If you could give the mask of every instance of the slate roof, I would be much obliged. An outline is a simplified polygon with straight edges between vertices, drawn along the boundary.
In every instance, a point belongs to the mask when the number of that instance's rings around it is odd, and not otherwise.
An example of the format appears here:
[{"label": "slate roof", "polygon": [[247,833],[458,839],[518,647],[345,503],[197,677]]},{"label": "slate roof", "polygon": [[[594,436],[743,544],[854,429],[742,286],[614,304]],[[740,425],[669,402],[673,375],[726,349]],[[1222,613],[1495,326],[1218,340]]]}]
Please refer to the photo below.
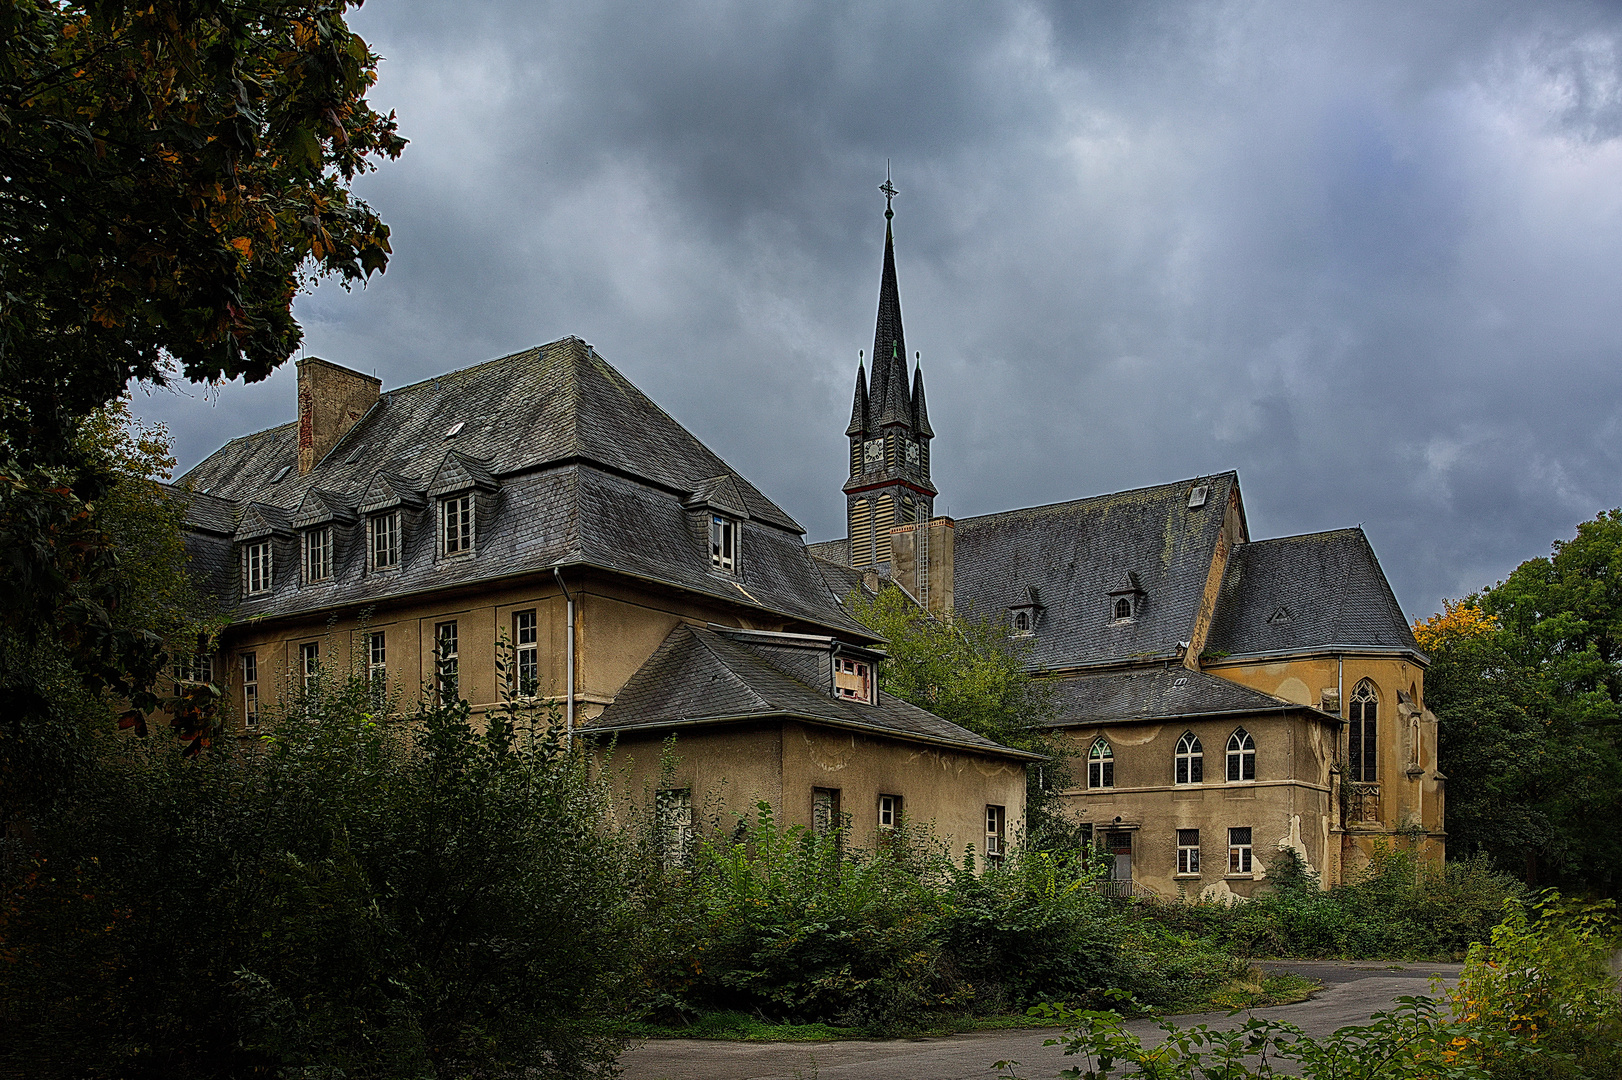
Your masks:
[{"label": "slate roof", "polygon": [[[1029,665],[1036,670],[1131,660],[1146,661],[1176,657],[1178,643],[1190,637],[1230,494],[1238,487],[1237,473],[1229,472],[1084,499],[957,520],[954,541],[954,594],[956,607],[983,617],[1005,618],[1010,606],[1025,603],[1032,586],[1044,607],[1030,642]],[[1114,621],[1110,594],[1133,573],[1143,593],[1136,597],[1136,617],[1127,623]],[[1209,485],[1209,494],[1200,508],[1188,509],[1190,492],[1198,485]]]},{"label": "slate roof", "polygon": [[604,732],[651,729],[769,717],[797,718],[825,725],[1022,760],[1037,760],[1040,756],[1008,748],[882,692],[875,706],[835,699],[830,692],[827,644],[773,647],[758,644],[759,635],[731,634],[717,628],[700,628],[685,624],[677,626],[598,718],[583,724],[584,729]]},{"label": "slate roof", "polygon": [[[580,341],[570,338],[386,393],[306,477],[296,474],[296,425],[284,425],[231,441],[181,479],[213,513],[228,500],[236,506],[239,535],[288,535],[297,509],[307,501],[351,507],[401,505],[405,527],[401,569],[367,574],[361,523],[339,529],[332,578],[329,582],[300,586],[292,547],[277,551],[274,592],[234,601],[238,618],[297,613],[569,565],[587,565],[635,575],[872,640],[875,635],[849,617],[806,553],[798,524]],[[467,486],[496,489],[478,515],[474,558],[435,559],[429,491]],[[736,577],[711,573],[708,552],[682,503],[701,490],[743,510]]]},{"label": "slate roof", "polygon": [[813,563],[833,592],[842,602],[854,592],[861,591],[866,593],[863,571],[813,555]]},{"label": "slate roof", "polygon": [[1238,655],[1335,647],[1403,649],[1420,652],[1409,625],[1361,528],[1353,528],[1252,542],[1236,547],[1225,574],[1217,610],[1206,645],[1206,651]]},{"label": "slate roof", "polygon": [[1053,681],[1057,714],[1052,726],[1064,727],[1128,721],[1164,720],[1309,708],[1240,685],[1223,678],[1177,666],[1170,666],[1119,673],[1064,678]]}]

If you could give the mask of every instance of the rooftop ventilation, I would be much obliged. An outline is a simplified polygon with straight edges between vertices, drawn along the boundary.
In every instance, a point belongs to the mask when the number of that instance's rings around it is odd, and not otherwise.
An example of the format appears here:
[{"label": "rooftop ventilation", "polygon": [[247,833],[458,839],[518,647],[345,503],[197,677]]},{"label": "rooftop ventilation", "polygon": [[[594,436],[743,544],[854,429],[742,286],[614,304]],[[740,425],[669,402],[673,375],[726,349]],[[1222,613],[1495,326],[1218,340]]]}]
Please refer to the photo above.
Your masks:
[{"label": "rooftop ventilation", "polygon": [[1191,489],[1187,506],[1190,510],[1202,508],[1207,500],[1209,493],[1209,485],[1198,485]]},{"label": "rooftop ventilation", "polygon": [[283,467],[275,473],[269,482],[272,484],[277,484],[286,476],[291,469],[291,465]]},{"label": "rooftop ventilation", "polygon": [[359,446],[348,457],[345,462],[346,465],[354,465],[359,461],[364,451],[364,446]]},{"label": "rooftop ventilation", "polygon": [[449,439],[455,437],[463,428],[465,422],[458,421],[449,428],[445,433],[444,438]]}]

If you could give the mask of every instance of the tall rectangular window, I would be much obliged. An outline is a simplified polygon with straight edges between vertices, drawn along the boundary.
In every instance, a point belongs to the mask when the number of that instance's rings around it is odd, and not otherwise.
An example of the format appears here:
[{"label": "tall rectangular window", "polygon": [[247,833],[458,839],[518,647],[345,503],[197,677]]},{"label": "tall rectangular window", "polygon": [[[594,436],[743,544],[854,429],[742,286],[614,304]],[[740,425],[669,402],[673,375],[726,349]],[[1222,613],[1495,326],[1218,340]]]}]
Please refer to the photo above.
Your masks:
[{"label": "tall rectangular window", "polygon": [[997,805],[986,805],[986,829],[985,852],[988,859],[999,860],[1006,854],[1006,838],[1005,834],[1006,820],[1005,807]]},{"label": "tall rectangular window", "polygon": [[1178,863],[1177,874],[1200,874],[1200,842],[1198,829],[1177,829]]},{"label": "tall rectangular window", "polygon": [[878,799],[878,827],[882,830],[893,830],[900,827],[902,816],[902,797],[898,795],[881,794]]},{"label": "tall rectangular window", "polygon": [[437,687],[441,703],[451,703],[459,698],[459,655],[457,622],[451,621],[435,625],[435,654]]},{"label": "tall rectangular window", "polygon": [[242,653],[241,660],[243,687],[243,714],[245,727],[249,729],[257,729],[259,718],[259,702],[256,654],[252,652]]},{"label": "tall rectangular window", "polygon": [[472,493],[440,500],[440,553],[446,556],[472,552],[474,543],[473,494]]},{"label": "tall rectangular window", "polygon": [[306,584],[324,581],[332,576],[332,531],[330,526],[308,530],[303,534],[304,556],[304,579]]},{"label": "tall rectangular window", "polygon": [[1229,861],[1228,874],[1252,874],[1252,829],[1249,827],[1229,829]]},{"label": "tall rectangular window", "polygon": [[514,631],[515,691],[522,696],[532,696],[537,693],[539,681],[538,648],[538,627],[536,610],[514,612]]},{"label": "tall rectangular window", "polygon": [[684,867],[688,864],[694,836],[691,789],[666,789],[656,792],[656,810],[661,860],[666,868]]},{"label": "tall rectangular window", "polygon": [[244,592],[248,595],[256,595],[270,592],[272,587],[272,544],[268,538],[245,544],[242,550],[243,558]]},{"label": "tall rectangular window", "polygon": [[736,523],[730,519],[719,515],[713,515],[710,530],[711,561],[713,568],[729,572],[735,568],[736,550]]},{"label": "tall rectangular window", "polygon": [[378,630],[368,633],[368,681],[374,692],[379,693],[386,691],[387,683],[387,660],[385,631]]},{"label": "tall rectangular window", "polygon": [[300,675],[303,687],[306,693],[314,690],[318,681],[320,663],[319,654],[320,647],[318,642],[301,643],[299,647],[300,663]]},{"label": "tall rectangular window", "polygon": [[840,826],[840,789],[822,788],[812,788],[812,820],[813,830],[817,835],[826,836],[833,835]]},{"label": "tall rectangular window", "polygon": [[400,519],[398,511],[370,516],[368,520],[370,569],[375,571],[396,568],[400,565],[401,552],[400,537]]}]

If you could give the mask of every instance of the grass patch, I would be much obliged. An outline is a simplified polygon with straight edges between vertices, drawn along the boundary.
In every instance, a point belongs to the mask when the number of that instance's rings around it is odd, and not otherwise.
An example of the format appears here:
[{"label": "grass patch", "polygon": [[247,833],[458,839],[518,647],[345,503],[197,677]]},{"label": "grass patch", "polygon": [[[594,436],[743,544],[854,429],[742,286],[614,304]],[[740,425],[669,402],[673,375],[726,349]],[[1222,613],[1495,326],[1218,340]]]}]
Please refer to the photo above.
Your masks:
[{"label": "grass patch", "polygon": [[622,1024],[619,1031],[628,1037],[644,1039],[699,1039],[750,1042],[811,1042],[840,1040],[864,1037],[867,1033],[861,1029],[822,1023],[795,1024],[766,1022],[742,1012],[724,1011],[704,1014],[686,1025],[670,1025],[636,1021]]},{"label": "grass patch", "polygon": [[1293,973],[1269,973],[1251,966],[1246,972],[1230,980],[1200,1001],[1181,1006],[1173,1011],[1182,1012],[1198,1012],[1218,1010],[1238,1010],[1291,1004],[1306,1000],[1322,983]]}]

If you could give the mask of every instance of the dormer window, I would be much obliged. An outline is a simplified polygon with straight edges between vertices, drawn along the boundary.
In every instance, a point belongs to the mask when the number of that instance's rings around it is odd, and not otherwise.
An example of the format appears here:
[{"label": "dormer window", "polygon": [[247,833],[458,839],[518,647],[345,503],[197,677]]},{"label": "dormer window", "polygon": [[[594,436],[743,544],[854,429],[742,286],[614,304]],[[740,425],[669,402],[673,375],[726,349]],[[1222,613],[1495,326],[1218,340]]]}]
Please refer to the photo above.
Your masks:
[{"label": "dormer window", "polygon": [[1010,635],[1016,637],[1033,636],[1043,609],[1034,586],[1025,586],[1017,603],[1010,605]]},{"label": "dormer window", "polygon": [[1031,630],[1031,624],[1029,612],[1022,610],[1014,612],[1013,627],[1016,634],[1028,634]]},{"label": "dormer window", "polygon": [[474,495],[470,492],[440,500],[440,555],[447,556],[470,554],[474,546]]},{"label": "dormer window", "polygon": [[303,547],[303,572],[305,585],[329,580],[332,576],[333,560],[332,530],[329,526],[306,530],[302,535]]},{"label": "dormer window", "polygon": [[710,526],[710,552],[712,568],[727,573],[732,573],[736,567],[737,547],[737,523],[732,519],[719,515],[712,515]]},{"label": "dormer window", "polygon": [[1137,617],[1145,593],[1136,572],[1127,571],[1117,586],[1109,591],[1109,616],[1114,623],[1123,623],[1131,621]]},{"label": "dormer window", "polygon": [[244,591],[247,595],[262,595],[270,592],[272,588],[272,541],[268,538],[245,543],[242,547]]},{"label": "dormer window", "polygon": [[400,516],[398,511],[370,515],[367,520],[368,538],[369,568],[374,571],[398,568],[401,558]]},{"label": "dormer window", "polygon": [[840,656],[834,658],[834,697],[867,704],[873,704],[873,691],[872,666],[867,662]]}]

